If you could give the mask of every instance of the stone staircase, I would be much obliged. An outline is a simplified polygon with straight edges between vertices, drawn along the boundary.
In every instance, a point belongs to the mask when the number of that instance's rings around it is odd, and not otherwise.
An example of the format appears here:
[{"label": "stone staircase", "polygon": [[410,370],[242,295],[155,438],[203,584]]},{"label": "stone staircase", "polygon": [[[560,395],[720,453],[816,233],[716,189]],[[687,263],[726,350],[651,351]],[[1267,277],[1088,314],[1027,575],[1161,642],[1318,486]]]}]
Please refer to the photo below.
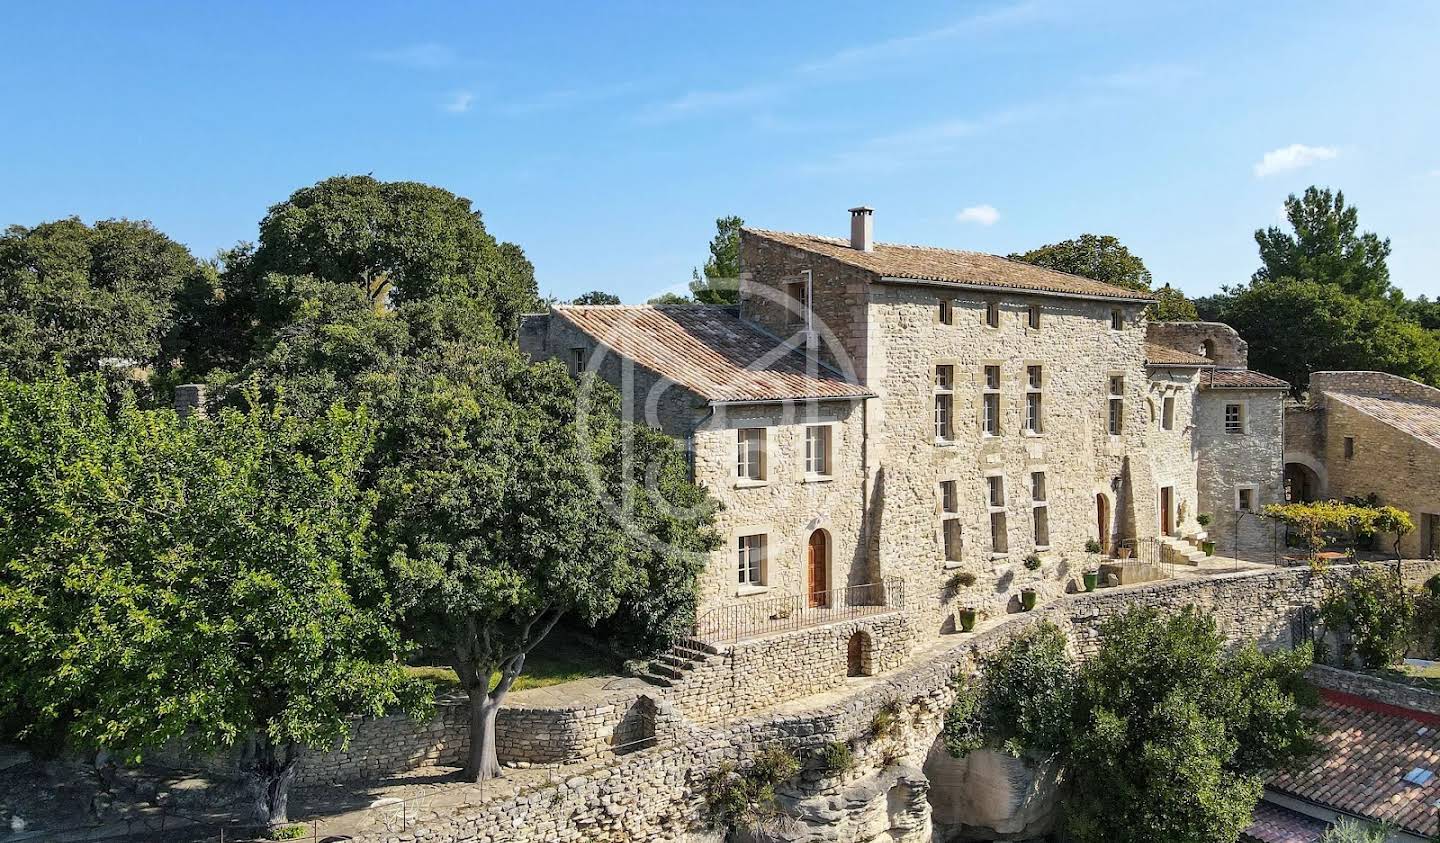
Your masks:
[{"label": "stone staircase", "polygon": [[1198,566],[1204,561],[1210,558],[1199,546],[1205,538],[1205,533],[1199,533],[1185,537],[1159,536],[1163,561],[1190,566]]},{"label": "stone staircase", "polygon": [[672,687],[680,681],[692,670],[706,663],[713,657],[720,655],[721,649],[717,646],[690,636],[675,642],[670,649],[649,662],[643,672],[638,674],[639,678],[657,687]]}]

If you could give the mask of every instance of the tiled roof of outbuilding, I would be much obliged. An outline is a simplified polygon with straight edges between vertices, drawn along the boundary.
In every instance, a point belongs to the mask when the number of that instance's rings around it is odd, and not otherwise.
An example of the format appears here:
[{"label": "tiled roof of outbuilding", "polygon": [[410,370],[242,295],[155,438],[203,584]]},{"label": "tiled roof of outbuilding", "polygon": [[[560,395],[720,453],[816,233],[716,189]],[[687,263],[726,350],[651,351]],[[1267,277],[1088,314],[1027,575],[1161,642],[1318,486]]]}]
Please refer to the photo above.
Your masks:
[{"label": "tiled roof of outbuilding", "polygon": [[875,243],[872,251],[866,252],[852,248],[847,240],[823,236],[746,228],[746,232],[761,238],[808,251],[887,277],[948,282],[957,284],[1002,287],[1041,293],[1046,292],[1105,299],[1152,300],[1148,294],[990,254],[922,246]]},{"label": "tiled roof of outbuilding", "polygon": [[1252,823],[1241,835],[1241,843],[1318,843],[1330,826],[1326,822],[1262,801],[1254,808]]},{"label": "tiled roof of outbuilding", "polygon": [[1192,353],[1154,342],[1146,342],[1146,363],[1150,365],[1165,366],[1194,367],[1209,367],[1214,366],[1214,361],[1202,355]]},{"label": "tiled roof of outbuilding", "polygon": [[1440,448],[1440,406],[1396,398],[1385,398],[1337,392],[1326,392],[1328,396],[1388,425],[1409,434],[1433,447]]},{"label": "tiled roof of outbuilding", "polygon": [[1289,389],[1290,385],[1285,381],[1263,373],[1245,369],[1215,369],[1201,376],[1201,386],[1205,388],[1226,389]]},{"label": "tiled roof of outbuilding", "polygon": [[552,310],[605,347],[711,401],[755,401],[812,398],[844,398],[869,396],[873,393],[822,363],[809,373],[805,355],[721,307],[698,305],[653,306],[647,305],[561,305]]},{"label": "tiled roof of outbuilding", "polygon": [[[1400,829],[1429,838],[1440,831],[1435,802],[1440,795],[1440,718],[1326,689],[1322,691],[1322,704],[1312,711],[1318,722],[1318,752],[1298,770],[1278,774],[1267,783],[1268,789],[1373,821],[1390,823]],[[1417,768],[1431,774],[1423,784],[1407,782],[1404,776]]]}]

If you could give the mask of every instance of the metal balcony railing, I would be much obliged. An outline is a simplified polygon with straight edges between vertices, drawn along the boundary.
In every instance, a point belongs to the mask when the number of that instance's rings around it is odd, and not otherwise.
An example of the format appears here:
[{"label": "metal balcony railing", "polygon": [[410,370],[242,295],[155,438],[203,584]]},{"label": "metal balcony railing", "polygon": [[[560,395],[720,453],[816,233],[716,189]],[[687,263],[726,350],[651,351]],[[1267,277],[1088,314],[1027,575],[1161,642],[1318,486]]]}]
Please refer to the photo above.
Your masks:
[{"label": "metal balcony railing", "polygon": [[725,643],[756,635],[765,635],[849,620],[904,608],[904,579],[895,575],[879,582],[821,591],[750,601],[714,609],[701,616],[696,625],[695,636],[703,641]]}]

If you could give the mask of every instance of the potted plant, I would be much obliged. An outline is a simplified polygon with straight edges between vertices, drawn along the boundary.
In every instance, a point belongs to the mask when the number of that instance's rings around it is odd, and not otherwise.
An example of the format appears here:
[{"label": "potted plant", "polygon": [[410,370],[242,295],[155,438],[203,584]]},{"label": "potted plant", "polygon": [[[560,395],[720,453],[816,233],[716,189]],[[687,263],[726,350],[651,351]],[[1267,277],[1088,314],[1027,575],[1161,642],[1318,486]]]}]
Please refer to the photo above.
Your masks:
[{"label": "potted plant", "polygon": [[1033,571],[1039,570],[1043,564],[1042,560],[1037,554],[1031,553],[1024,558],[1023,563],[1024,567],[1028,570]]},{"label": "potted plant", "polygon": [[969,632],[973,631],[977,617],[976,609],[972,606],[968,606],[958,610],[956,616],[959,621],[962,632]]},{"label": "potted plant", "polygon": [[1098,584],[1099,573],[1097,569],[1091,569],[1083,572],[1082,578],[1085,592],[1093,592]]},{"label": "potted plant", "polygon": [[1208,556],[1214,556],[1216,551],[1216,541],[1206,539],[1201,542],[1201,550]]},{"label": "potted plant", "polygon": [[1035,607],[1037,599],[1037,592],[1032,588],[1024,588],[1021,593],[1021,604],[1024,611],[1029,612]]},{"label": "potted plant", "polygon": [[1208,514],[1202,513],[1196,515],[1196,522],[1203,528],[1207,528],[1210,523],[1212,523],[1212,516]]},{"label": "potted plant", "polygon": [[1092,554],[1100,554],[1102,551],[1102,547],[1099,541],[1095,539],[1088,539],[1085,544],[1084,548],[1087,553]]}]

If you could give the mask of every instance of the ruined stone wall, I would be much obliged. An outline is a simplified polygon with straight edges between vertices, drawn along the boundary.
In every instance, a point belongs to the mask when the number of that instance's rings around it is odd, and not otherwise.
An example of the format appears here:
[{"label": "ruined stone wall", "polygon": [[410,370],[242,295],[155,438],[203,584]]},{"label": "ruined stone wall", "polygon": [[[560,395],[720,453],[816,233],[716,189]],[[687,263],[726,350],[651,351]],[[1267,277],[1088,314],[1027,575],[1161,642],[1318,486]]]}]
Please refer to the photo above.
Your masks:
[{"label": "ruined stone wall", "polygon": [[1148,337],[1152,342],[1189,353],[1210,357],[1218,367],[1241,369],[1248,368],[1248,345],[1231,326],[1216,322],[1150,322],[1148,328]]},{"label": "ruined stone wall", "polygon": [[[1285,394],[1279,390],[1203,389],[1198,393],[1195,438],[1199,456],[1199,506],[1214,519],[1207,531],[1223,555],[1235,552],[1237,517],[1239,521],[1238,543],[1240,555],[1268,559],[1275,548],[1283,552],[1283,531],[1275,522],[1255,516],[1237,516],[1237,486],[1249,486],[1255,489],[1254,509],[1257,513],[1264,505],[1284,503],[1284,470]],[[1225,406],[1239,402],[1245,409],[1245,434],[1226,433]]]},{"label": "ruined stone wall", "polygon": [[[926,795],[926,781],[915,773],[935,743],[945,711],[953,699],[953,677],[972,672],[976,653],[992,652],[1029,624],[1046,617],[1066,627],[1082,652],[1092,652],[1099,642],[1097,627],[1104,619],[1137,602],[1172,611],[1193,603],[1213,615],[1227,639],[1237,644],[1254,641],[1268,648],[1292,646],[1303,607],[1316,607],[1327,590],[1307,568],[1290,568],[1203,579],[1173,581],[1072,597],[975,635],[957,636],[954,645],[926,660],[874,680],[861,680],[854,694],[830,697],[814,708],[799,702],[711,729],[682,723],[659,737],[657,747],[572,772],[563,783],[535,788],[515,797],[457,810],[406,831],[408,838],[391,831],[356,838],[357,843],[388,843],[411,839],[486,843],[547,841],[694,841],[723,839],[708,828],[702,781],[723,761],[744,762],[765,746],[783,745],[807,765],[797,784],[783,795],[783,804],[805,806],[796,839],[820,839],[845,842],[877,839],[873,823],[876,809],[892,823],[887,839],[920,841],[929,822],[928,811],[914,797]],[[838,776],[820,770],[815,755],[833,741],[852,741],[857,761],[850,771]],[[875,712],[888,704],[897,705],[897,725],[885,734],[874,733]],[[1409,562],[1405,568],[1407,580],[1419,582],[1440,568],[1438,564]],[[1331,573],[1344,577],[1352,569],[1337,565]],[[868,816],[872,821],[861,828],[851,819]]]}]

